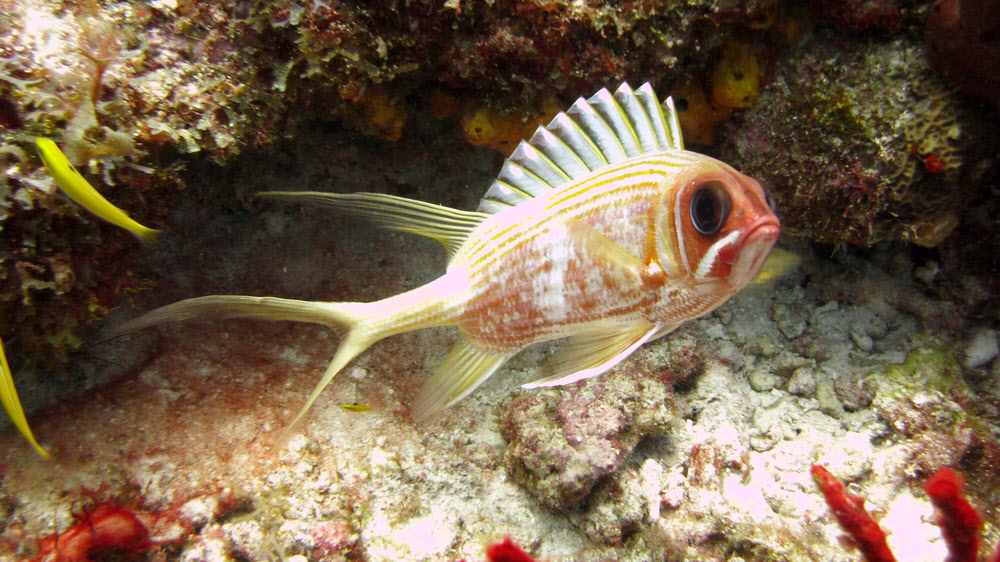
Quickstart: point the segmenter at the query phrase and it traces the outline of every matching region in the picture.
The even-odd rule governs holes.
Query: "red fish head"
[[[774,213],[769,196],[757,181],[716,160],[706,158],[706,162],[693,168],[685,177],[675,199],[674,218],[678,246],[694,282],[724,283],[730,292],[736,292],[756,277],[778,238],[781,224]]]

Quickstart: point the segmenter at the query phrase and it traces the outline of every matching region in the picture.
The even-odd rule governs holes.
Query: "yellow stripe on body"
[[[496,220],[488,219],[470,239],[467,248],[462,248],[452,263],[456,264],[464,262],[472,276],[496,265],[497,261],[521,245],[531,241],[546,222],[557,220],[560,216],[580,216],[586,214],[585,209],[632,205],[635,200],[649,200],[663,195],[661,185],[636,191],[637,185],[652,184],[663,177],[676,173],[676,169],[691,163],[694,159],[678,158],[673,152],[634,159],[609,168],[577,184],[573,184],[538,199],[545,206],[540,209],[533,208],[533,202],[524,203],[498,215]],[[522,220],[510,220],[520,215]]]
[[[486,274],[498,267],[502,267],[502,261],[527,246],[536,242],[537,238],[558,222],[561,217],[570,218],[580,218],[622,209],[628,209],[630,214],[641,220],[649,206],[655,199],[651,196],[660,190],[659,178],[643,175],[631,175],[622,186],[615,186],[601,197],[578,198],[568,202],[562,208],[533,217],[498,232],[484,232],[483,242],[473,251],[474,261],[468,267],[470,279]]]
[[[356,329],[359,334],[377,335],[379,339],[422,328],[454,325],[457,317],[463,309],[470,295],[468,279],[462,271],[451,271],[429,283],[406,292],[368,304],[370,312],[366,314],[366,321]]]
[[[689,157],[680,152],[666,152],[638,157],[627,160],[599,171],[575,184],[570,184],[556,191],[560,195],[552,198],[549,208],[556,208],[558,204],[572,198],[584,195],[588,191],[606,186],[610,182],[619,180],[622,174],[633,173],[646,173],[651,169],[676,169],[695,163],[697,159]]]

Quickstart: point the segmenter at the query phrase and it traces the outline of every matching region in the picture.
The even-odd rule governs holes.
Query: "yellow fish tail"
[[[163,231],[142,226],[137,224],[137,228],[132,232],[142,241],[148,245],[153,245],[157,243]]]
[[[12,376],[3,348],[2,342],[0,342],[0,379],[0,401],[14,424],[23,436],[28,440],[38,453],[45,458],[50,458],[49,454],[41,447],[34,437],[27,421],[14,384]]]

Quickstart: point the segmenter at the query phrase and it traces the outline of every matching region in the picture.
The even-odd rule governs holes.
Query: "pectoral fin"
[[[540,387],[565,385],[602,374],[616,365],[647,341],[665,333],[663,325],[639,322],[631,326],[609,326],[600,330],[577,335],[569,338],[557,352],[542,366],[542,377],[522,386],[528,389]],[[674,327],[669,326],[667,332]]]
[[[415,401],[412,412],[413,418],[418,421],[425,419],[435,412],[448,407],[465,397],[492,375],[512,355],[486,351],[476,348],[464,335],[460,335],[453,348],[434,374],[421,390]]]
[[[596,262],[599,266],[612,268],[625,273],[628,277],[640,282],[647,267],[643,261],[631,254],[599,231],[582,221],[578,220],[569,220],[566,224],[566,234],[569,240],[576,246],[581,249],[586,256]]]

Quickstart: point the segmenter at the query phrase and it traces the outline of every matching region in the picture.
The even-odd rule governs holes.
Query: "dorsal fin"
[[[529,141],[521,141],[510,157],[506,159],[500,172],[481,201],[478,212],[495,213],[533,198],[550,189],[555,189],[613,163],[644,154],[683,149],[680,127],[672,99],[668,98],[661,106],[649,82],[634,91],[624,82],[613,95],[605,88],[586,100],[580,98],[565,112],[560,112],[546,127],[539,127]]]
[[[483,213],[457,210],[447,207],[387,194],[367,193],[340,194],[321,192],[274,192],[257,192],[261,198],[311,204],[330,208],[364,218],[383,228],[430,237],[440,242],[452,258],[471,233],[488,215]]]

